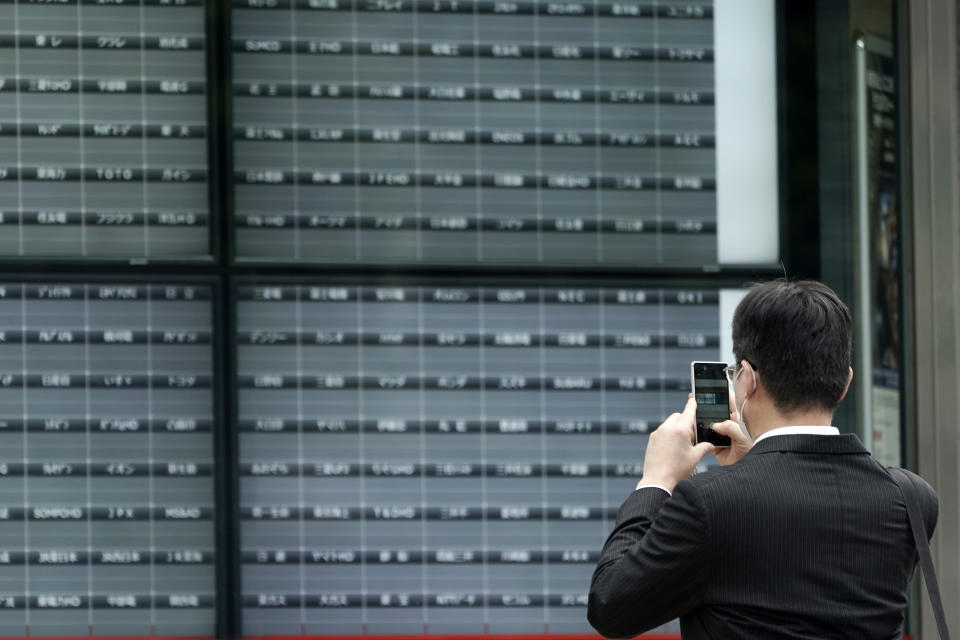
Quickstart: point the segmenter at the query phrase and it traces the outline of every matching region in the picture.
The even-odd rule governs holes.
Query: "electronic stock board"
[[[691,267],[739,263],[776,263],[777,179],[773,3],[764,6],[638,0],[579,2],[472,0],[232,0],[233,124],[236,257],[242,261],[325,263],[426,263]]]
[[[0,281],[0,588],[0,637],[95,636],[213,636],[215,630],[214,533],[214,433],[212,288],[204,284],[128,282]]]
[[[254,282],[237,289],[238,411],[243,620],[246,634],[535,634],[589,632],[584,610],[590,576],[618,508],[641,475],[646,434],[686,401],[690,360],[716,360],[729,346],[721,336],[740,291],[695,289],[340,286]]]
[[[50,2],[0,1],[0,260],[32,258],[155,260],[209,259],[211,254],[207,148],[208,117],[205,12],[203,0],[58,0]]]

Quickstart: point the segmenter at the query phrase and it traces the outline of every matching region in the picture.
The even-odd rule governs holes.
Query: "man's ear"
[[[848,379],[845,388],[838,401],[838,403],[844,399],[848,392],[852,382],[853,378],[853,370],[851,366],[847,369],[849,370]]]
[[[742,375],[750,374],[750,381],[746,383],[747,387],[746,397],[750,397],[757,391],[758,387],[757,375],[751,364],[744,359],[741,363],[742,368],[746,370]]]

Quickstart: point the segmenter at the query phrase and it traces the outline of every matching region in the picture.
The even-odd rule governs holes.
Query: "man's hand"
[[[732,464],[738,461],[752,449],[752,441],[745,436],[738,423],[732,420],[728,420],[720,423],[714,423],[712,427],[714,431],[722,435],[730,437],[732,445],[725,447],[716,448],[715,455],[720,465],[725,466]]]
[[[678,482],[690,476],[696,466],[705,455],[717,450],[713,444],[705,442],[694,445],[696,404],[695,399],[689,398],[683,412],[670,415],[650,436],[647,445],[643,469],[643,476],[636,488],[655,485],[672,492]]]
[[[748,436],[744,434],[738,422],[730,420],[719,423],[714,423],[712,427],[716,433],[730,437],[731,446],[719,448],[714,453],[720,465],[725,466],[732,464],[740,460],[752,447],[752,442]],[[730,400],[730,416],[736,416],[736,410],[734,405],[733,396]]]

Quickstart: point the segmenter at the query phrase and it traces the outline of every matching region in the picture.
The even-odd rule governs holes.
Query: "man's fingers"
[[[692,395],[688,399],[682,414],[683,418],[688,422],[693,423],[695,420],[697,404],[695,400]]]
[[[724,466],[736,463],[752,448],[752,440],[742,430],[738,423],[731,420],[713,424],[714,431],[731,439],[731,446],[721,449],[717,455],[718,462]]]
[[[716,452],[716,448],[714,444],[707,442],[702,442],[692,447],[698,461],[708,454]]]
[[[732,420],[728,420],[723,422],[714,423],[712,427],[714,431],[722,435],[730,437],[733,441],[747,441],[738,423]]]

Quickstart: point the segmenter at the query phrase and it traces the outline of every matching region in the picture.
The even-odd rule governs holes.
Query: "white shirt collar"
[[[784,435],[809,435],[832,436],[839,435],[839,429],[831,426],[827,427],[821,426],[788,426],[770,430],[757,437],[754,441],[755,444],[768,437]]]

